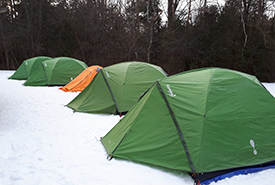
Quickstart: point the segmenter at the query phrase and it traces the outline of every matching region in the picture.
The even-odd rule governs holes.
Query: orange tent
[[[73,80],[69,83],[60,89],[66,92],[74,92],[81,91],[86,88],[85,87],[89,85],[89,84],[92,80],[94,77],[102,67],[97,65],[95,65],[87,68],[81,73]]]

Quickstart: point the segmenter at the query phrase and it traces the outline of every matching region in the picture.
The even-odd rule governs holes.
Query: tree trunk
[[[168,27],[173,27],[175,20],[175,5],[174,0],[168,0]]]
[[[2,41],[3,46],[5,55],[5,58],[6,66],[3,67],[7,69],[8,69],[10,65],[9,64],[10,61],[9,60],[8,50],[6,46],[4,35],[3,30],[2,21],[0,17],[0,29]]]
[[[188,5],[188,9],[187,22],[188,23],[190,24],[191,22],[191,10],[192,4],[192,0],[189,0]]]

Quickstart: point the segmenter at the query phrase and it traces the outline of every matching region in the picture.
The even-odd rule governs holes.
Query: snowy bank
[[[178,185],[192,185],[193,181],[190,176],[184,173],[176,172],[172,172],[168,170],[117,159],[107,160],[107,154],[99,139],[103,136],[120,120],[120,116],[79,113],[75,113],[70,109],[64,106],[72,100],[79,93],[64,92],[58,89],[60,87],[26,87],[22,85],[24,81],[8,80],[7,78],[15,71],[0,71],[0,83],[2,87],[0,93],[0,185],[113,185]],[[237,176],[211,184],[224,185],[245,185],[274,184],[275,169],[269,169],[257,173]],[[267,89],[275,96],[275,84],[271,83],[264,83]]]

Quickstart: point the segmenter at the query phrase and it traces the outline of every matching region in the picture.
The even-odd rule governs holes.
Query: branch
[[[262,29],[258,26],[255,27],[258,28],[262,34],[263,35],[264,43],[265,47],[268,49],[269,49],[268,44],[268,42],[266,38],[266,35]]]
[[[245,36],[244,44],[242,50],[242,56],[243,56],[245,48],[247,44],[248,36],[246,30],[246,26],[243,16],[242,12],[241,14],[241,19],[243,28],[243,32]]]

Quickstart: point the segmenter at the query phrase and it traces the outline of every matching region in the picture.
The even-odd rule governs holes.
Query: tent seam
[[[103,72],[103,70],[100,70],[100,71],[107,86],[109,91],[111,94],[111,96],[114,102],[117,112],[118,113],[119,113],[119,109],[118,108],[117,103],[114,96],[109,84],[107,81],[107,80]]]
[[[114,153],[123,141],[126,136],[128,132],[127,131],[119,142],[118,144],[110,154],[111,155],[113,156]]]
[[[93,71],[92,71],[87,74],[89,75],[86,75],[84,79],[83,79],[74,86],[68,90],[71,90],[75,88],[79,85],[86,79],[89,78],[87,77],[93,73]],[[85,71],[85,70],[84,69],[84,71]]]
[[[200,141],[200,147],[201,145],[202,147],[203,135],[204,132],[203,132],[205,124],[206,113],[207,107],[208,98],[210,89],[212,82],[211,84],[213,77],[213,70],[211,70],[211,72],[207,89],[206,99],[205,104],[203,118],[202,134]],[[199,159],[200,159],[202,154],[201,153],[201,147],[200,148],[200,152],[199,157],[200,155]]]
[[[123,91],[124,93],[125,91],[126,86],[125,86],[127,75],[129,73],[127,73],[131,64],[133,63],[129,62],[128,63],[127,68],[125,72],[124,80],[122,85]],[[121,107],[124,107],[124,103],[126,102],[122,101],[122,105],[121,103],[119,104],[123,106]],[[124,97],[124,94],[123,95]]]
[[[42,62],[41,61],[42,68],[44,72],[47,83],[47,85],[49,85],[49,81],[47,77],[47,74]]]
[[[51,81],[52,77],[54,73],[54,71],[58,63],[61,59],[60,56],[58,59],[57,57],[56,63],[55,61],[54,65],[52,69],[54,69],[50,72],[52,72],[50,76],[50,80],[48,81]],[[49,84],[50,82],[48,82],[48,86]]]
[[[168,100],[165,95],[161,86],[160,85],[159,81],[157,81],[157,86],[160,91],[161,94],[164,100],[169,111],[173,121],[178,133],[180,139],[186,154],[189,164],[190,167],[193,173],[196,173],[196,171],[188,149],[187,145],[180,128],[175,116],[175,115],[168,101]]]
[[[29,74],[28,76],[26,64],[24,61],[24,67],[26,74],[27,80],[29,76]]]

